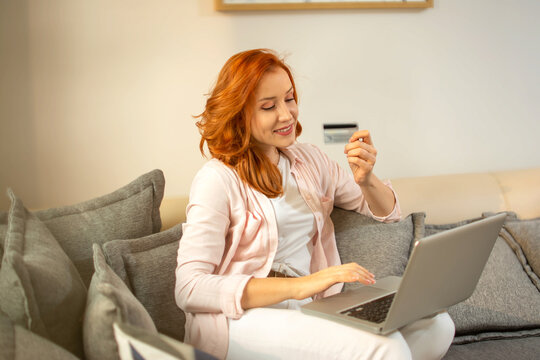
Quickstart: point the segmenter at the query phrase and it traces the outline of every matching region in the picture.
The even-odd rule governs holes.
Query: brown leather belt
[[[273,271],[275,270],[270,270],[269,275],[268,273],[267,277],[287,278],[292,278],[295,276],[291,276],[280,272]]]

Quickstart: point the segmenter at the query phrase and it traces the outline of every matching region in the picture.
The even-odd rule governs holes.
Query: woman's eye
[[[271,105],[273,106],[266,107],[262,107],[262,110],[269,111],[267,110],[271,110],[276,107],[275,106],[275,105]]]
[[[295,97],[290,97],[292,98],[289,98],[284,101],[289,102],[296,100],[293,98]]]

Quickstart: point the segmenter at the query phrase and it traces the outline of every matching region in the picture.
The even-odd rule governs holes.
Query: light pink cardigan
[[[228,346],[228,326],[227,317],[236,319],[242,316],[241,299],[245,285],[251,277],[264,278],[269,273],[277,247],[277,226],[273,209],[269,199],[240,180],[236,173],[218,160],[212,159],[203,166],[194,179],[187,208],[187,219],[184,225],[177,258],[175,296],[177,304],[186,314],[186,333],[184,341],[219,358],[225,358]],[[350,172],[346,172],[315,146],[307,144],[296,144],[282,150],[291,162],[291,172],[296,180],[301,194],[314,214],[318,231],[314,242],[310,271],[316,272],[327,267],[340,264],[340,260],[336,245],[333,224],[329,217],[334,205],[364,214],[385,222],[399,221],[401,214],[397,198],[395,209],[385,217],[377,217],[372,214],[359,187],[354,181]],[[343,284],[336,284],[316,297],[327,296],[341,291]]]

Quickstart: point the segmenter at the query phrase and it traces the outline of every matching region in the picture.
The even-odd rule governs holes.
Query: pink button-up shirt
[[[277,224],[272,204],[268,198],[242,181],[234,171],[218,160],[212,159],[205,164],[197,174],[193,181],[177,258],[175,296],[177,304],[186,314],[186,333],[184,341],[219,358],[225,358],[228,346],[228,326],[227,317],[235,319],[242,317],[241,300],[245,285],[251,277],[264,278],[270,271],[278,244]],[[340,263],[333,227],[330,217],[334,205],[347,210],[352,210],[385,222],[399,221],[401,214],[396,194],[396,204],[392,212],[383,218],[372,214],[359,186],[355,183],[351,173],[345,171],[315,146],[298,143],[282,150],[291,163],[291,172],[298,183],[298,189],[315,216],[317,233],[314,239],[311,266],[312,273]],[[340,292],[343,284],[336,284],[315,297],[323,297]]]

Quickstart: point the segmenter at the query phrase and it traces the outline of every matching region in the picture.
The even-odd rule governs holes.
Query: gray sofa
[[[507,219],[488,261],[475,291],[470,298],[452,307],[448,311],[456,326],[456,335],[445,359],[540,359],[540,280],[538,276],[540,272],[540,219],[530,220],[520,220],[512,213],[508,213]],[[372,271],[380,278],[390,275],[402,275],[413,243],[428,235],[453,228],[494,214],[485,213],[476,218],[450,224],[439,225],[425,224],[425,213],[412,213],[396,224],[381,224],[352,212],[335,208],[331,216],[334,222],[338,247],[342,262],[356,261]],[[346,284],[345,289],[355,287]]]
[[[121,359],[156,358],[159,354],[180,359],[209,359],[213,357],[183,343],[185,317],[174,301],[174,273],[178,243],[182,233],[181,223],[161,231],[160,205],[163,198],[165,180],[161,171],[155,169],[110,194],[75,205],[30,212],[13,192],[9,192],[11,207],[8,213],[0,214],[0,359]],[[521,220],[510,214],[476,291],[470,299],[453,307],[449,311],[456,324],[456,337],[446,359],[535,359],[540,353],[540,291],[539,272],[540,220]],[[340,253],[344,262],[353,261],[359,262],[381,277],[388,275],[400,275],[405,268],[412,243],[431,233],[454,227],[460,224],[426,225],[424,213],[411,213],[398,223],[382,224],[357,214],[336,208],[332,214]]]

